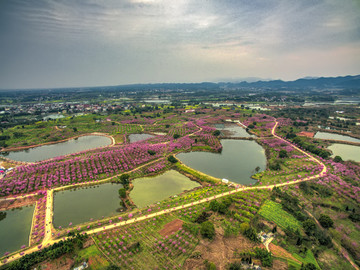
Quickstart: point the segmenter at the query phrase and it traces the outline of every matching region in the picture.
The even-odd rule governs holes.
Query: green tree
[[[179,161],[172,155],[168,157],[168,161],[172,163],[175,163]]]
[[[122,188],[118,190],[118,192],[121,198],[125,198],[126,196],[126,190],[123,188]]]
[[[215,236],[215,229],[214,224],[209,221],[206,221],[202,223],[200,228],[200,232],[202,236],[209,239],[213,239]]]
[[[280,150],[279,154],[279,158],[284,158],[288,157],[287,151],[283,149],[281,150]]]
[[[255,247],[257,248],[254,249],[256,258],[260,259],[263,266],[267,267],[271,267],[273,263],[273,259],[271,253],[272,252],[269,252],[265,249]]]
[[[214,136],[218,136],[222,133],[218,130],[215,130],[213,133]]]
[[[14,134],[14,138],[19,138],[24,136],[25,135],[21,132],[14,132],[13,136]]]
[[[174,134],[173,137],[175,139],[177,139],[181,136],[178,134]]]
[[[127,185],[129,184],[129,180],[130,176],[127,174],[123,174],[120,176],[120,180],[123,185]]]
[[[106,270],[120,270],[121,268],[119,266],[113,265],[111,265],[107,267]]]
[[[335,156],[334,159],[334,161],[338,163],[343,161],[341,157],[339,156]]]
[[[306,264],[305,265],[303,264],[302,263],[301,270],[317,270],[316,266],[315,265],[311,263],[308,263]]]
[[[5,212],[0,212],[0,221],[6,218],[7,213]]]
[[[322,213],[319,219],[319,221],[322,227],[327,228],[328,228],[332,227],[334,223],[332,219],[327,215],[323,214]]]
[[[316,228],[316,225],[314,221],[310,219],[308,219],[303,222],[303,227],[307,235],[313,235]]]
[[[244,236],[245,236],[252,241],[256,242],[260,242],[259,241],[256,230],[253,227],[249,226],[249,228],[245,229],[244,234],[243,232]]]

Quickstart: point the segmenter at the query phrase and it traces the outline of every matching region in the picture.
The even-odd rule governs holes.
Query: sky
[[[173,82],[231,81],[251,77],[291,80],[307,76],[339,76],[360,74],[360,0],[303,0],[299,1],[281,0],[63,0],[0,0],[0,89],[33,88],[47,88]]]

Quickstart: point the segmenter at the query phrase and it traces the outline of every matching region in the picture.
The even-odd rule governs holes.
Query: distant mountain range
[[[331,77],[306,77],[294,81],[272,80],[265,79],[256,81],[256,77],[243,78],[248,81],[233,80],[225,82],[221,82],[181,83],[163,83],[141,84],[118,85],[110,86],[60,88],[50,89],[28,89],[26,90],[69,91],[76,91],[85,92],[94,90],[111,91],[121,90],[124,91],[140,91],[164,89],[169,90],[187,90],[191,91],[204,90],[211,90],[232,89],[236,88],[243,89],[250,89],[290,91],[313,90],[344,90],[350,94],[359,94],[357,90],[360,90],[360,75],[353,76]],[[1,91],[7,91],[9,90],[2,89]]]
[[[145,84],[120,85],[111,87],[109,88],[146,90],[157,89],[174,89],[193,90],[210,89],[233,88],[239,87],[240,88],[258,88],[276,90],[281,90],[320,89],[360,89],[360,74],[355,76],[331,77],[321,77],[317,78],[311,77],[302,78],[294,81],[272,80],[249,81],[233,82],[223,82],[215,83],[211,82],[193,83],[167,83]]]
[[[356,89],[360,89],[360,75],[355,76],[333,77],[303,78],[293,81],[272,80],[268,81],[247,82],[233,83],[221,83],[219,84],[230,86],[247,87],[276,89],[291,88],[289,89],[308,88],[320,89],[329,88],[342,88],[347,89],[351,88]]]

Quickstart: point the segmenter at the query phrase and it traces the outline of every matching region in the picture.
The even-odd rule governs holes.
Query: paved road
[[[271,132],[273,136],[289,144],[294,148],[309,157],[309,159],[317,163],[322,167],[322,171],[316,175],[310,176],[293,181],[283,183],[264,186],[241,187],[233,190],[216,195],[183,205],[163,210],[139,217],[116,223],[111,224],[101,227],[86,231],[87,234],[93,234],[105,230],[130,224],[158,216],[203,203],[233,194],[249,190],[273,189],[274,187],[278,187],[296,184],[301,182],[315,179],[323,176],[327,173],[327,169],[324,163],[301,149],[275,134],[275,131],[278,123],[277,121]],[[47,196],[45,236],[42,242],[42,247],[52,244],[61,240],[62,239],[52,239],[52,230],[53,226],[51,225],[53,212],[52,210],[53,204],[53,191],[66,188],[65,186],[53,189],[47,191]],[[21,258],[20,253],[15,253],[12,257],[8,259],[8,262]],[[24,251],[23,255],[31,253],[39,249],[37,247],[33,247]],[[158,161],[157,159],[151,162],[140,166],[132,170],[133,171]],[[99,181],[95,183],[103,183],[117,176],[113,176]],[[88,184],[86,183],[79,183],[70,187],[75,187]],[[194,134],[201,130],[197,130]],[[130,171],[126,173],[132,172]]]

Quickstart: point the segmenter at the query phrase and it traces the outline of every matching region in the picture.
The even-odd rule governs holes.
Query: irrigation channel
[[[138,217],[115,223],[101,227],[89,230],[84,232],[88,234],[94,234],[102,231],[119,227],[141,221],[158,216],[166,214],[189,207],[234,194],[238,192],[243,192],[248,190],[265,189],[271,190],[275,187],[279,187],[297,184],[301,182],[308,181],[324,176],[327,172],[327,168],[323,162],[286,140],[275,134],[275,132],[278,122],[275,122],[275,124],[271,131],[272,135],[276,138],[290,144],[295,149],[307,156],[310,160],[320,165],[322,168],[321,172],[316,175],[310,176],[289,182],[271,185],[244,187],[235,186],[236,188],[229,191],[180,206],[174,207]],[[42,242],[40,248],[48,246],[67,238],[54,239],[52,235],[53,225],[52,226],[53,214],[53,191],[60,190],[67,188],[66,186],[47,190],[47,197],[45,221],[45,234]],[[7,260],[6,263],[16,260],[25,255],[39,250],[39,246],[34,246],[22,251],[20,256],[20,252],[15,252],[10,255]],[[95,184],[97,184],[109,181],[113,178],[120,176],[116,175],[106,179],[100,180]],[[136,170],[142,167],[158,161],[158,159],[149,163],[144,164],[132,170]],[[87,183],[81,183],[77,185],[70,186],[72,187],[84,185]],[[0,262],[0,266],[5,263]],[[125,173],[132,172],[129,171]]]

